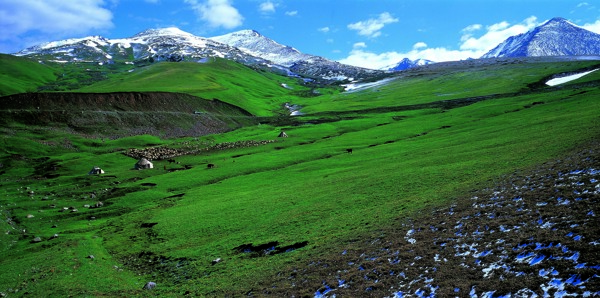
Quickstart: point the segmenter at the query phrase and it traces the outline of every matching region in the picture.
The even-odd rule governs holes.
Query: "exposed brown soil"
[[[208,100],[185,94],[161,92],[119,92],[117,93],[26,93],[7,96],[0,98],[0,125],[8,126],[17,123],[28,125],[67,129],[75,133],[104,137],[146,134],[160,135],[168,137],[194,136],[226,132],[243,124],[255,121],[249,112],[216,99]]]

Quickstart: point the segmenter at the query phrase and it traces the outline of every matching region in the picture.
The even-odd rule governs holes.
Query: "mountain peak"
[[[568,20],[564,18],[560,17],[555,17],[546,22],[546,24],[551,23],[561,23],[568,22]]]
[[[135,37],[152,36],[193,36],[193,34],[184,31],[176,27],[166,27],[168,28],[148,29],[135,35],[133,36]]]
[[[259,37],[263,36],[258,31],[250,29],[245,29],[243,30],[242,30],[231,33],[232,35],[245,36]]]
[[[382,70],[391,71],[400,71],[415,67],[422,66],[435,63],[433,61],[425,59],[420,59],[412,60],[408,58],[404,58],[399,62],[393,65],[382,68]]]
[[[254,30],[243,30],[219,36],[209,38],[209,39],[241,49],[252,55],[265,59],[284,66],[292,66],[296,61],[303,60],[310,60],[314,57],[312,56],[304,54],[293,48],[288,46],[282,45],[262,35],[258,32]]]
[[[544,28],[563,27],[572,27],[581,28],[578,26],[566,19],[561,17],[554,17],[546,22],[537,28]]]
[[[489,52],[482,56],[482,58],[503,57],[520,57],[543,56],[567,56],[590,55],[600,55],[600,35],[580,27],[561,17],[555,17],[530,31],[525,33],[510,37]]]

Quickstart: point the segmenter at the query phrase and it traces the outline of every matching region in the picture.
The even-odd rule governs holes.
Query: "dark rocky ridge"
[[[67,129],[80,134],[107,136],[122,136],[142,134],[162,135],[168,137],[195,136],[224,132],[255,121],[251,114],[240,108],[216,99],[208,100],[185,94],[160,92],[120,92],[116,93],[26,93],[0,97],[0,126],[9,127],[14,123]]]

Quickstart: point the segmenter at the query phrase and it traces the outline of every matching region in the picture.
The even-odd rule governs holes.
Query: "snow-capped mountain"
[[[284,66],[295,72],[310,76],[322,77],[332,79],[339,79],[358,78],[377,73],[379,71],[346,65],[317,56],[303,53],[292,47],[280,44],[268,38],[253,30],[242,30],[236,32],[209,38],[212,40],[220,42],[237,48],[251,55],[256,56],[271,61],[276,64]]]
[[[422,66],[435,63],[435,62],[430,60],[424,59],[420,59],[412,60],[408,58],[405,58],[396,64],[392,65],[382,68],[382,70],[391,71],[400,71],[415,67]]]
[[[253,30],[242,30],[239,31],[219,36],[208,38],[212,40],[235,47],[249,54],[266,59],[280,65],[288,67],[293,65],[296,61],[303,60],[310,60],[313,56],[302,53],[294,48],[280,44],[268,38]]]
[[[565,56],[596,55],[600,55],[600,35],[587,30],[576,25],[562,18],[554,18],[528,32],[510,37],[505,41],[481,57],[482,58],[505,57],[553,56]]]
[[[366,77],[378,71],[340,64],[321,57],[304,54],[290,47],[279,44],[259,34],[255,31],[246,30],[210,39],[197,36],[173,27],[169,28],[147,30],[128,38],[118,39],[109,39],[99,36],[91,36],[83,38],[48,42],[26,49],[14,54],[18,56],[25,56],[41,60],[66,62],[89,62],[108,63],[116,61],[125,62],[133,62],[145,60],[162,61],[203,61],[207,58],[218,57],[232,60],[246,65],[266,67],[284,73],[334,80]]]
[[[14,55],[26,56],[44,60],[52,60],[66,62],[80,62],[137,61],[151,58],[155,60],[180,61],[184,60],[193,61],[208,57],[222,57],[244,63],[258,63],[266,61],[257,57],[250,56],[236,48],[188,33],[176,28],[166,28],[162,29],[150,29],[137,34],[130,38],[118,39],[109,39],[99,36],[93,36],[77,39],[70,39],[45,43],[20,51]]]

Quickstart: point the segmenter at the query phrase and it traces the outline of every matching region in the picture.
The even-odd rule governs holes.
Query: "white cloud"
[[[361,35],[373,38],[377,37],[381,35],[381,29],[387,24],[394,23],[400,21],[396,18],[393,18],[392,15],[387,12],[383,12],[375,19],[369,19],[365,21],[358,21],[360,22],[350,24],[347,26],[349,29],[358,31],[358,34]]]
[[[481,30],[483,26],[480,24],[473,24],[466,27],[461,31],[466,32],[471,32]]]
[[[598,21],[597,19],[595,23],[587,23],[582,26],[585,29],[591,31],[595,33],[600,34],[600,18]]]
[[[81,36],[112,28],[114,26],[112,22],[113,14],[107,9],[103,7],[105,1],[99,0],[87,0],[75,1],[53,0],[40,1],[34,0],[2,0],[0,7],[0,52],[7,53],[13,53],[31,45],[52,39],[56,39]]]
[[[365,48],[367,47],[366,43],[362,42],[358,42],[354,44],[353,45],[353,50],[359,49],[361,48]]]
[[[427,44],[423,42],[418,42],[414,44],[413,47],[414,50],[422,48],[427,48]]]
[[[437,62],[464,60],[470,58],[478,58],[511,36],[527,32],[539,24],[536,17],[532,16],[524,20],[520,23],[512,25],[507,22],[500,22],[485,27],[485,31],[478,37],[474,37],[475,31],[484,29],[483,25],[477,24],[471,25],[461,30],[462,35],[458,50],[441,47],[429,48],[425,42],[419,42],[415,43],[410,51],[406,52],[391,51],[380,53],[371,52],[366,50],[366,44],[362,43],[355,44],[347,57],[338,61],[342,63],[374,69],[378,69],[395,64],[405,58],[413,60],[420,59],[425,59]],[[600,20],[593,24],[588,24],[589,29],[593,27],[600,30]]]
[[[290,16],[296,16],[298,13],[298,11],[287,11],[286,10],[285,15]]]
[[[183,0],[193,8],[200,18],[202,20],[207,22],[212,27],[222,27],[226,29],[231,29],[242,25],[244,18],[235,7],[232,6],[231,1],[227,0],[206,0],[201,3],[196,0]]]
[[[262,3],[261,3],[259,7],[259,11],[262,13],[274,13],[275,11],[275,6],[276,6],[273,2],[269,1],[267,1]]]
[[[355,47],[346,58],[339,60],[340,63],[374,69],[380,69],[397,63],[403,59],[408,58],[412,60],[421,59],[425,59],[438,62],[445,61],[453,61],[464,60],[473,57],[475,53],[471,51],[455,50],[449,50],[445,48],[420,48],[414,49],[408,52],[398,52],[394,51],[381,53],[375,53],[364,50],[360,48]]]
[[[539,25],[535,16],[532,16],[517,24],[512,25],[505,21],[487,26],[487,30],[481,37],[473,37],[470,32],[461,37],[462,44],[460,45],[460,49],[481,53],[482,55],[510,37],[516,35],[524,33]]]
[[[583,3],[579,3],[576,7],[578,8],[582,7],[589,6],[589,3],[585,2],[581,2]]]
[[[472,24],[462,29],[461,31],[463,34],[461,37],[461,42],[463,42],[471,38],[472,38],[473,35],[475,31],[477,31],[481,30],[483,26],[480,24]]]
[[[578,4],[570,11],[570,14],[574,14],[580,12],[585,11],[587,15],[587,12],[595,11],[596,9],[596,7],[592,5],[591,5],[587,2],[582,2]]]
[[[328,27],[324,27],[316,29],[320,32],[326,33],[330,31],[330,28]]]
[[[59,36],[67,34],[72,35],[85,34],[92,30],[105,29],[113,27],[112,19],[113,15],[109,10],[102,7],[105,1],[99,0],[88,0],[74,1],[52,0],[41,1],[31,0],[3,0],[3,4],[0,7],[0,40],[9,36],[18,35],[31,31],[54,34]]]

